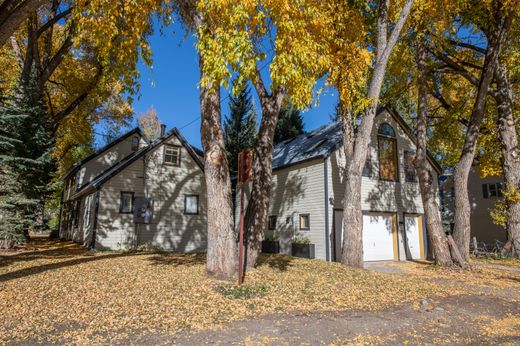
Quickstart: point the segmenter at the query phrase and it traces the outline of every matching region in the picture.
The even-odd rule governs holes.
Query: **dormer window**
[[[392,126],[387,123],[380,124],[378,131],[378,140],[379,162],[379,171],[381,180],[394,181],[398,181],[397,147],[395,131]]]
[[[163,163],[166,165],[180,166],[180,149],[182,149],[178,146],[172,145],[165,145],[164,148],[164,159]]]
[[[132,136],[131,143],[131,150],[133,151],[137,151],[139,148],[139,137],[135,136],[133,138]]]

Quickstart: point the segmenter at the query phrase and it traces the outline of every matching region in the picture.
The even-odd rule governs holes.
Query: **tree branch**
[[[41,36],[44,32],[50,28],[60,20],[67,16],[71,13],[74,8],[74,6],[56,15],[39,28],[37,34],[39,36]]]

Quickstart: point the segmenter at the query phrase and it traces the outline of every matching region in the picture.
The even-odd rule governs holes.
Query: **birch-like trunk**
[[[452,266],[453,262],[451,257],[449,245],[443,227],[440,212],[440,207],[437,202],[437,192],[435,184],[435,180],[436,176],[427,160],[427,119],[429,111],[428,106],[428,99],[426,59],[426,48],[423,41],[419,40],[417,48],[418,90],[417,117],[417,145],[415,163],[415,167],[417,171],[429,240],[433,250],[436,264],[443,266]]]
[[[520,151],[515,121],[513,114],[513,98],[512,87],[507,76],[507,71],[505,67],[499,64],[496,69],[495,76],[497,87],[496,97],[499,120],[499,127],[502,144],[504,174],[506,191],[520,191]],[[509,253],[514,256],[520,255],[520,202],[512,200],[508,202],[508,218],[506,227],[507,233],[507,241],[504,253]]]
[[[229,170],[221,124],[220,92],[217,85],[204,86],[200,85],[201,127],[201,140],[204,150],[204,171],[207,193],[207,258],[206,269],[208,274],[222,279],[228,279],[236,277],[238,268],[237,247],[233,224],[231,186]],[[203,59],[199,57],[201,80],[204,76],[202,67],[204,63]]]
[[[455,226],[453,236],[464,260],[469,262],[470,229],[471,231],[470,218],[471,212],[468,191],[468,177],[474,160],[477,144],[478,135],[483,121],[486,105],[488,90],[492,81],[495,69],[497,65],[501,47],[506,36],[511,20],[511,15],[502,11],[498,11],[496,23],[492,32],[488,34],[489,41],[479,82],[476,99],[473,107],[470,121],[467,130],[461,156],[454,169],[455,206],[454,219]]]
[[[351,138],[344,135],[344,141],[347,164],[344,175],[345,185],[343,207],[343,228],[344,232],[341,262],[345,265],[356,267],[363,267],[362,219],[361,200],[361,190],[362,172],[371,138],[371,134],[377,110],[380,93],[384,78],[389,57],[399,37],[413,4],[413,0],[406,0],[396,23],[388,38],[388,0],[381,0],[378,10],[376,60],[369,86],[367,96],[371,102],[365,111],[356,134],[352,133]],[[343,112],[343,117],[348,113]]]

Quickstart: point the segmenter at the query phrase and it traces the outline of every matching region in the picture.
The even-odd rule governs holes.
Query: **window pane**
[[[416,173],[414,165],[415,153],[412,151],[405,151],[404,154],[405,174],[405,180],[408,182],[415,182],[416,180]]]
[[[379,137],[379,147],[380,169],[380,178],[386,180],[397,180],[397,164],[396,147],[395,140],[387,138]]]
[[[493,197],[496,197],[497,196],[497,192],[496,185],[494,184],[489,184],[489,195]]]
[[[300,229],[303,230],[308,230],[310,227],[310,219],[308,214],[302,214],[304,215],[300,215]]]
[[[185,196],[185,213],[188,214],[197,214],[198,212],[198,196],[194,196]]]
[[[366,177],[371,177],[372,175],[372,165],[371,158],[370,147],[367,152],[367,155],[362,175]]]
[[[171,146],[165,146],[164,157],[164,163],[176,165],[180,164],[179,163],[180,153],[180,149],[179,147]]]
[[[271,230],[275,230],[276,228],[277,220],[277,216],[269,216],[268,223],[268,229]]]
[[[125,213],[131,213],[133,210],[133,194],[131,193],[122,193],[121,196],[121,201],[120,212]]]
[[[379,128],[378,130],[378,134],[385,136],[391,137],[395,137],[395,132],[392,126],[387,123],[382,123]]]

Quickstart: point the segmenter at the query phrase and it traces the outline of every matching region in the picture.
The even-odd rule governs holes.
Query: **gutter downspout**
[[[98,219],[99,203],[100,191],[100,187],[96,188],[95,204],[94,219],[93,224],[92,239],[89,248],[91,250],[95,250],[96,246],[96,238]]]
[[[325,213],[325,241],[326,257],[326,261],[330,261],[330,241],[329,218],[329,209],[328,202],[329,198],[328,185],[328,157],[324,157],[324,193],[325,197],[324,201]]]

